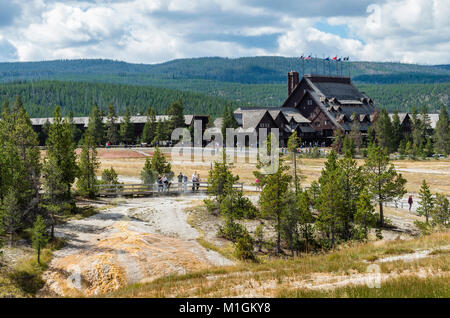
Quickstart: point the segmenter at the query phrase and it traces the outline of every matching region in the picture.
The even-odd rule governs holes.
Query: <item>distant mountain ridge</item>
[[[98,81],[109,76],[123,77],[127,79],[127,84],[139,84],[138,78],[155,79],[197,79],[246,84],[280,84],[285,82],[287,72],[293,70],[317,73],[330,72],[336,74],[336,61],[327,62],[322,59],[313,59],[309,61],[302,61],[297,58],[272,56],[229,58],[211,57],[174,60],[158,64],[136,64],[118,61],[100,59],[62,60],[35,62],[22,62],[0,63],[0,81],[5,82],[24,80],[82,80],[89,76],[93,80]],[[423,65],[381,62],[340,62],[338,69],[347,76],[349,66],[352,79],[356,82],[371,83],[425,83],[450,82],[450,65],[437,65],[433,66]]]

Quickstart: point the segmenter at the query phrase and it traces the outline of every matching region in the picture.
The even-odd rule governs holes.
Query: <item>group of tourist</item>
[[[184,193],[185,192],[187,191],[187,187],[188,179],[187,175],[183,175],[181,171],[177,177],[178,181],[178,188],[180,189],[184,189]],[[200,175],[195,171],[192,176],[191,180],[192,184],[192,191],[198,191],[200,186]]]
[[[166,175],[160,176],[162,175],[158,175],[157,181],[158,185],[158,192],[167,192],[170,186],[170,183]]]

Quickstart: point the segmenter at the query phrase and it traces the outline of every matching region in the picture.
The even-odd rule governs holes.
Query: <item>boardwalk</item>
[[[106,196],[110,197],[123,196],[143,196],[164,195],[177,194],[200,193],[205,193],[209,185],[207,182],[197,182],[194,187],[192,182],[183,183],[171,182],[167,188],[161,185],[156,184],[124,184],[102,185],[97,185],[99,196]],[[243,192],[243,183],[235,183],[233,187]]]

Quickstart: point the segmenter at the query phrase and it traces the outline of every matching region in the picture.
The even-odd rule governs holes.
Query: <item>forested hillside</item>
[[[450,82],[445,83],[431,84],[388,84],[378,85],[372,84],[356,85],[360,90],[364,92],[373,99],[378,107],[385,108],[390,111],[397,110],[401,112],[410,111],[414,105],[420,110],[423,105],[427,106],[429,112],[438,112],[443,105],[450,107]]]
[[[186,113],[208,114],[214,117],[219,116],[223,113],[224,106],[233,103],[234,107],[245,106],[280,106],[287,96],[286,85],[278,84],[239,84],[199,80],[191,82],[192,86],[186,88],[196,92],[200,86],[203,94],[185,91],[156,87],[95,83],[48,81],[31,82],[0,84],[0,101],[7,99],[12,103],[17,95],[21,96],[27,110],[32,117],[44,117],[51,116],[55,105],[61,105],[63,115],[71,111],[77,116],[88,115],[91,106],[96,102],[102,110],[106,110],[108,104],[113,103],[119,113],[123,113],[126,107],[130,107],[133,114],[144,113],[145,107],[153,106],[159,114],[163,114],[170,104],[179,99],[183,102]],[[430,112],[436,112],[443,105],[450,106],[449,101],[450,83],[440,83],[436,84],[392,84],[388,85],[362,84],[356,86],[373,98],[377,106],[389,110],[410,111],[413,106],[420,107],[426,105]]]
[[[313,59],[309,61],[302,61],[296,58],[262,56],[260,57],[246,57],[234,59],[222,58],[200,58],[175,60],[160,64],[136,64],[107,60],[65,60],[38,62],[12,63],[0,63],[0,77],[1,81],[56,79],[63,80],[82,80],[109,81],[113,78],[122,78],[121,83],[132,84],[143,84],[142,81],[154,79],[199,79],[248,84],[262,84],[285,83],[286,73],[292,70],[301,72],[304,67],[305,73],[330,72],[336,74],[336,62],[327,62],[320,59]],[[339,69],[347,75],[349,66],[354,80],[369,83],[373,82],[382,83],[395,83],[402,82],[417,83],[450,81],[450,70],[444,66],[439,67],[409,64],[371,62],[339,62]],[[385,77],[378,75],[390,75]]]
[[[77,116],[88,115],[93,104],[97,103],[102,110],[106,111],[108,104],[113,103],[118,113],[122,114],[128,106],[133,114],[144,114],[145,109],[150,106],[154,108],[158,114],[164,114],[166,110],[174,101],[181,99],[186,113],[206,114],[215,115],[221,114],[225,106],[231,102],[223,98],[208,96],[196,93],[180,91],[162,88],[122,85],[114,84],[47,81],[40,82],[0,84],[0,98],[2,102],[7,99],[12,103],[17,95],[21,96],[25,107],[31,117],[47,117],[52,115],[56,105],[61,106],[63,115],[71,111]]]

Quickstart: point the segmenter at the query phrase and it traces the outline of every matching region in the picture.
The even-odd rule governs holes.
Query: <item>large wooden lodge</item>
[[[280,133],[280,145],[285,146],[290,135],[294,130],[300,136],[306,145],[312,145],[327,146],[331,144],[334,137],[334,133],[338,128],[344,133],[349,133],[354,120],[358,120],[360,124],[360,129],[363,136],[367,133],[368,129],[376,118],[377,110],[371,98],[358,90],[351,82],[350,77],[340,77],[316,75],[305,75],[300,81],[298,72],[290,71],[288,75],[288,96],[284,103],[279,107],[251,108],[238,108],[234,114],[237,121],[244,133],[248,133],[253,129],[257,132],[259,128],[278,128]]]

